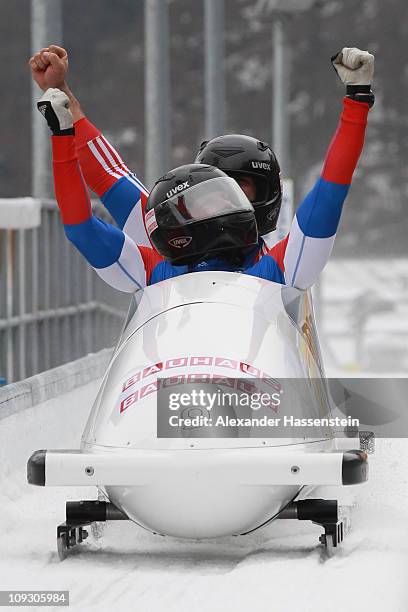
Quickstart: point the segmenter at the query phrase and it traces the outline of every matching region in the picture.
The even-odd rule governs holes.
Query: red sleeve
[[[121,178],[128,175],[129,171],[118,153],[110,144],[98,129],[85,117],[74,123],[75,131],[75,139],[78,157],[87,185],[100,197],[114,185]]]
[[[144,246],[138,246],[144,265],[146,273],[146,283],[149,284],[152,271],[156,265],[164,260],[164,258],[152,248]]]
[[[148,195],[142,191],[140,195],[141,203],[142,216],[144,225],[145,225],[145,210],[148,198]],[[146,229],[146,233],[147,235],[147,231]]]
[[[289,237],[289,233],[285,238],[281,240],[277,243],[270,249],[268,249],[267,254],[273,257],[273,258],[277,263],[281,271],[283,272],[285,271],[284,260],[287,245]]]
[[[52,136],[52,143],[54,184],[56,199],[60,210],[64,225],[71,225],[81,223],[91,218],[92,212],[89,195],[86,185],[83,178],[76,153],[74,136]]]
[[[75,139],[77,148],[81,148],[86,145],[88,141],[96,138],[102,134],[86,117],[84,117],[75,122],[74,126],[75,130]]]
[[[349,185],[352,180],[352,176],[363,148],[364,142],[365,131],[369,109],[369,104],[355,101],[345,97],[343,103],[343,108],[338,127],[329,147],[323,167],[322,176],[324,180],[338,184]]]

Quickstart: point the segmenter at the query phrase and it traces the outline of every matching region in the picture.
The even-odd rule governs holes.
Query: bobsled
[[[314,316],[311,293],[250,276],[229,272],[195,272],[160,282],[133,295],[127,318],[89,416],[79,450],[37,450],[29,459],[27,469],[28,483],[43,486],[97,486],[99,499],[66,502],[66,521],[57,527],[58,548],[61,559],[87,536],[86,526],[108,520],[128,520],[156,534],[181,538],[199,539],[248,534],[280,518],[307,520],[322,526],[320,541],[328,549],[337,548],[345,535],[336,499],[297,499],[303,488],[309,485],[358,485],[368,479],[368,455],[359,448],[340,448],[332,426],[326,423],[334,410],[326,385]],[[272,402],[263,409],[263,415],[276,422],[288,412],[323,423],[308,434],[289,428],[276,436],[272,427],[251,426],[256,410],[218,403],[212,419],[207,419],[210,409],[181,405],[169,407],[169,399],[181,399],[184,393],[200,384],[210,384],[219,393],[222,388],[275,390],[275,396],[283,379],[289,390],[284,407]],[[300,380],[303,386],[290,394],[291,382]]]

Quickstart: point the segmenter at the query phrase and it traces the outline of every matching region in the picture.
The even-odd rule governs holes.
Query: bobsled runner
[[[210,379],[218,386],[224,381],[304,380],[307,391],[289,397],[289,408],[304,417],[330,417],[333,406],[326,388],[310,293],[257,278],[230,272],[199,272],[163,281],[134,294],[123,330],[99,389],[78,450],[36,450],[28,461],[28,483],[42,486],[96,486],[103,498],[66,503],[66,521],[57,528],[58,549],[61,559],[87,536],[86,527],[100,521],[129,520],[156,534],[196,539],[248,534],[276,519],[310,520],[322,527],[321,543],[329,551],[337,547],[345,536],[337,499],[296,499],[307,485],[358,485],[368,479],[367,454],[353,441],[357,448],[338,444],[332,427],[323,425],[310,436],[293,434],[274,436],[270,429],[237,428],[231,416],[238,416],[230,406],[217,406],[217,418],[229,422],[221,434],[215,425],[188,424],[175,427],[176,434],[159,431],[159,422],[168,407],[160,399],[163,392]],[[280,414],[280,406],[269,411],[275,417]]]

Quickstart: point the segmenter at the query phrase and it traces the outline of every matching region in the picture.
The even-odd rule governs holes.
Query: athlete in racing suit
[[[120,157],[101,134],[86,118],[82,117],[75,124],[75,135],[53,136],[53,150],[54,172],[57,200],[60,207],[67,236],[87,259],[101,277],[117,289],[130,292],[142,286],[191,271],[207,269],[229,269],[223,260],[203,262],[194,266],[174,266],[162,260],[161,256],[149,247],[143,217],[143,210],[147,197],[147,192],[141,183],[126,167]],[[304,289],[314,283],[327,260],[332,248],[342,209],[363,144],[369,104],[345,97],[338,128],[328,151],[321,175],[296,212],[289,235],[270,250],[263,244],[253,250],[241,267],[247,273]],[[96,218],[92,213],[79,162],[87,183],[100,197],[118,224],[116,228]]]

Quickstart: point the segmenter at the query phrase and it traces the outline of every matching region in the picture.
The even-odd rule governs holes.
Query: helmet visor
[[[227,173],[238,182],[241,188],[247,195],[254,207],[265,203],[269,198],[270,185],[267,177],[254,173],[246,172],[238,172],[232,171]]]
[[[161,217],[161,221],[169,226],[174,224],[183,225],[189,222],[209,219],[231,213],[246,211],[253,211],[253,207],[244,193],[233,179],[229,177],[219,177],[206,181],[173,195],[168,195],[168,199],[156,208],[156,216]]]

